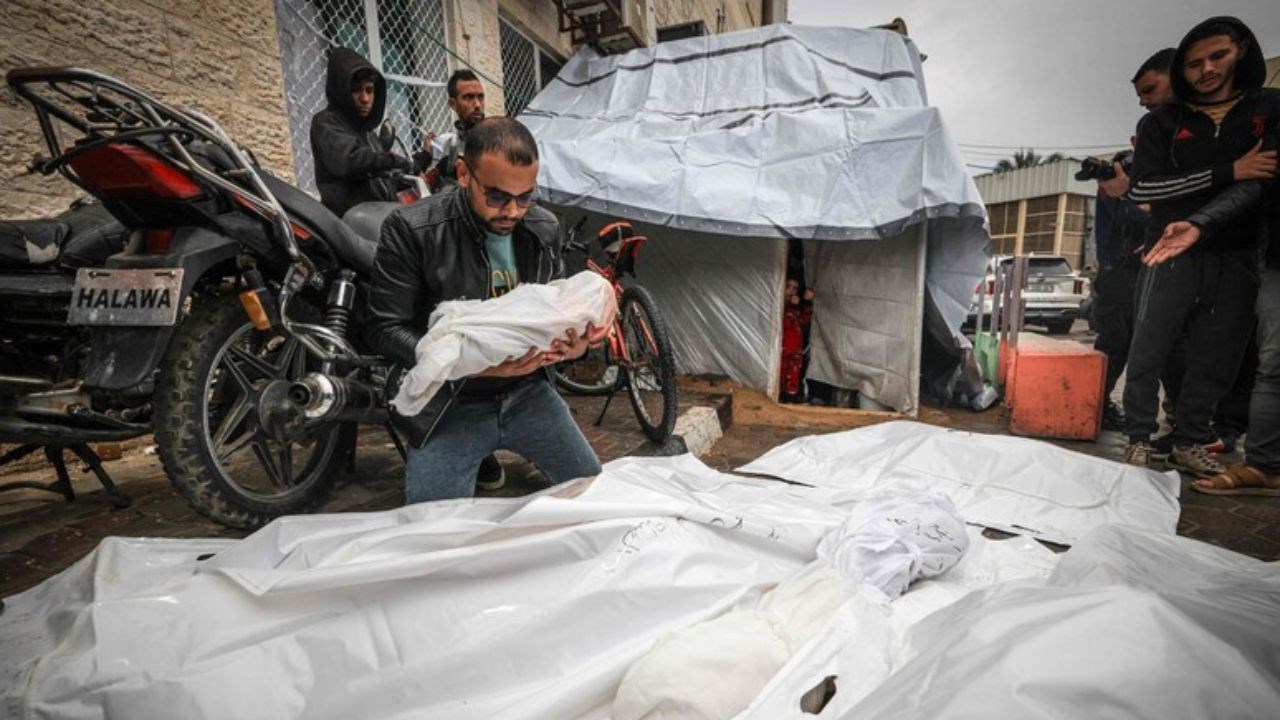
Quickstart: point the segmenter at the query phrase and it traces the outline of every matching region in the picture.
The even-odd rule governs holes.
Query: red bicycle
[[[635,276],[636,255],[647,239],[634,233],[629,222],[613,222],[598,232],[597,239],[608,260],[603,265],[596,263],[587,244],[575,239],[586,220],[585,216],[569,233],[566,247],[587,255],[586,266],[611,282],[618,298],[619,312],[606,341],[576,360],[559,364],[555,369],[557,383],[567,391],[582,395],[608,396],[596,424],[601,424],[614,394],[626,388],[634,411],[645,435],[654,442],[664,442],[673,432],[676,419],[677,395],[674,358],[665,322],[651,294],[641,286],[632,284],[624,288],[621,282],[623,275]]]

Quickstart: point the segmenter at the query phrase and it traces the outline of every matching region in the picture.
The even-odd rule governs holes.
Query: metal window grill
[[[311,117],[327,104],[325,92],[328,50],[340,45],[352,48],[380,68],[387,80],[386,115],[409,150],[420,148],[427,131],[446,132],[452,127],[445,86],[449,70],[444,44],[445,24],[442,0],[275,0],[276,15],[297,184],[305,190],[315,191],[314,168],[309,136]]]
[[[509,117],[516,117],[537,93],[543,84],[540,78],[539,50],[536,45],[505,20],[500,20],[500,50],[503,75],[504,101],[505,114]]]

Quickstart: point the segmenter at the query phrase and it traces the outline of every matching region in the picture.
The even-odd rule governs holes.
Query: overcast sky
[[[924,67],[930,103],[940,108],[974,173],[980,173],[1019,146],[1043,152],[1058,150],[1074,157],[1124,145],[1142,113],[1129,81],[1139,64],[1161,47],[1174,46],[1192,26],[1211,15],[1236,15],[1255,31],[1266,57],[1280,56],[1280,0],[859,0],[789,0],[789,19],[797,24],[863,27],[887,23],[902,16],[920,50],[928,56]]]

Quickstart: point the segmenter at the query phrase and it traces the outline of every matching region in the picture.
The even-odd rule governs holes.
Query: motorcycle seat
[[[377,241],[359,235],[321,203],[306,193],[261,169],[258,173],[269,190],[288,214],[323,241],[337,259],[360,276],[368,277],[372,272],[377,246]]]
[[[101,204],[78,201],[71,208],[52,218],[0,222],[0,269],[17,270],[59,266],[64,270],[101,265],[107,257],[120,251],[127,240],[128,232]]]
[[[395,202],[372,201],[357,204],[349,209],[342,218],[343,222],[358,234],[365,238],[378,242],[381,236],[381,227],[383,222],[391,212],[403,205]]]
[[[0,269],[26,269],[55,264],[62,246],[71,230],[65,222],[58,219],[46,219],[42,220],[24,220],[0,222]]]

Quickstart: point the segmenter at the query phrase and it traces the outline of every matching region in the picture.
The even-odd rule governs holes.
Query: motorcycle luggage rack
[[[286,311],[291,298],[308,283],[319,290],[325,282],[312,261],[301,251],[295,239],[289,216],[263,181],[247,151],[236,144],[216,121],[201,112],[174,107],[116,78],[91,70],[74,67],[29,67],[9,70],[5,79],[12,89],[34,107],[50,158],[37,158],[30,168],[46,175],[56,171],[92,195],[91,191],[69,165],[69,161],[82,152],[113,142],[135,143],[151,135],[159,142],[145,146],[214,188],[232,194],[267,220],[291,261],[279,294],[279,316],[286,331],[322,360],[367,364],[377,359],[361,355],[344,337],[323,326],[289,321]],[[195,140],[206,142],[224,152],[232,167],[212,170],[197,160],[185,144]],[[59,132],[59,122],[79,135],[69,146]]]

